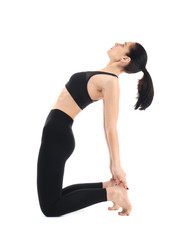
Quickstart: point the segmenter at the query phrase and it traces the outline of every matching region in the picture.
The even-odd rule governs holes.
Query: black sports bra
[[[87,84],[89,80],[93,75],[98,74],[107,74],[112,75],[118,77],[118,76],[112,73],[105,72],[101,71],[86,71],[82,72],[78,72],[72,75],[69,80],[65,85],[66,88],[77,104],[82,110],[88,105],[98,100],[92,100],[89,95],[87,89]]]

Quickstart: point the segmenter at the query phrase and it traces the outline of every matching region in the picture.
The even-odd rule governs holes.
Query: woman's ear
[[[120,59],[121,64],[122,63],[125,63],[127,65],[131,60],[131,58],[127,56],[123,57]]]

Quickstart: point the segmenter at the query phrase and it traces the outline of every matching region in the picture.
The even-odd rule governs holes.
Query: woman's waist
[[[58,109],[66,113],[67,114],[74,120],[74,119],[78,113],[82,110],[77,104],[70,94],[67,90],[68,89],[64,88],[58,98],[55,105],[54,105],[53,109]]]
[[[52,109],[51,109],[46,119],[45,125],[49,124],[50,122],[54,122],[54,121],[59,124],[63,126],[65,126],[72,127],[74,120],[74,119],[65,112],[59,109],[54,109],[56,108]]]

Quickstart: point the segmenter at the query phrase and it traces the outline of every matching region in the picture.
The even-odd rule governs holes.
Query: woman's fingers
[[[127,183],[125,179],[123,182],[123,180],[118,178],[118,180],[116,180],[116,185],[118,185],[122,184],[123,187],[127,189],[128,189]]]
[[[114,181],[115,181],[115,185],[120,185],[121,183],[123,187],[127,189],[128,189],[127,183],[125,178],[123,181],[121,178],[112,176],[113,177],[109,180]]]
[[[116,184],[119,184],[120,181],[119,181],[118,177],[114,177],[110,180],[115,181]]]
[[[127,182],[126,181],[119,178],[118,179],[118,185],[122,183],[123,185]]]

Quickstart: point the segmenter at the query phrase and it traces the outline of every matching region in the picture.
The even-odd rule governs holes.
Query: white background
[[[1,0],[0,5],[0,112],[0,147],[0,193],[1,239],[78,239],[153,239],[188,239],[186,228],[188,210],[187,181],[187,137],[188,133],[187,126],[188,119],[187,110],[187,59],[188,49],[187,24],[188,20],[186,0],[130,1],[121,0],[111,1],[75,1],[49,1],[45,0],[17,1]],[[36,184],[36,172],[37,160],[43,126],[48,113],[54,105],[63,87],[73,73],[81,71],[98,70],[105,67],[109,60],[107,50],[117,42],[122,43],[126,41],[135,41],[141,43],[147,51],[148,57],[147,68],[153,80],[155,91],[155,96],[152,105],[145,111],[133,110],[136,102],[137,82],[143,73],[129,75],[124,73],[119,76],[120,88],[120,108],[118,126],[121,160],[123,168],[127,175],[129,195],[133,208],[130,217],[121,217],[115,212],[108,212],[107,207],[112,205],[111,202],[104,202],[58,218],[48,218],[43,215],[39,207]],[[110,177],[108,149],[105,140],[103,128],[102,100],[90,105],[76,117],[73,127],[76,143],[76,147],[66,165],[64,181],[64,186],[81,182],[88,182],[107,181]]]

